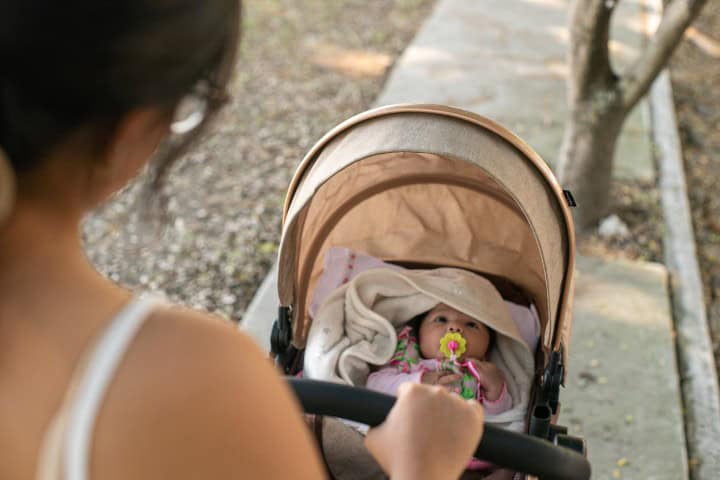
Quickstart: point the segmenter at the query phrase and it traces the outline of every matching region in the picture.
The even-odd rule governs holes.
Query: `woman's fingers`
[[[457,478],[463,470],[468,460],[472,455],[482,435],[484,414],[481,406],[475,401],[467,401],[439,386],[430,386],[407,383],[398,388],[398,400],[383,425],[369,431],[365,441],[368,448],[385,470],[393,476],[405,475],[409,478]]]
[[[438,379],[437,384],[441,385],[445,385],[456,382],[460,381],[462,379],[462,375],[458,374],[448,374],[443,376],[442,376]]]

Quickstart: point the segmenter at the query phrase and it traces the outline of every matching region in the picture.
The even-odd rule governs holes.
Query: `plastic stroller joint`
[[[543,376],[541,392],[541,403],[545,403],[550,407],[552,414],[556,414],[559,406],[559,394],[560,386],[563,385],[564,373],[564,364],[562,356],[563,348],[558,351],[553,351],[550,356],[550,360],[547,367],[544,372]]]
[[[290,307],[280,306],[278,309],[278,317],[273,324],[271,336],[271,350],[273,354],[278,354],[284,352],[289,347],[291,339]]]
[[[587,447],[586,442],[583,438],[569,435],[565,434],[558,434],[554,437],[553,442],[555,445],[570,449],[586,457],[587,455]]]
[[[567,203],[569,207],[574,207],[578,206],[571,191],[566,189],[564,191],[563,189],[563,194]]]
[[[552,416],[558,413],[559,403],[559,389],[562,384],[564,375],[564,368],[562,358],[563,348],[558,351],[554,351],[550,354],[550,358],[541,378],[541,382],[539,391],[531,411],[531,415],[529,425],[529,434],[533,436],[552,441],[555,436],[559,433],[565,433],[552,428]]]
[[[548,429],[548,438],[551,442],[555,443],[555,438],[559,435],[567,435],[568,431],[567,427],[561,425],[551,424]]]
[[[276,363],[281,366],[284,372],[288,373],[291,365],[296,355],[296,350],[291,344],[292,333],[291,318],[292,312],[290,307],[284,306],[278,307],[278,317],[273,324],[270,341],[271,345],[271,351],[276,360]]]
[[[552,417],[550,409],[546,404],[541,404],[539,405],[535,405],[533,409],[529,427],[529,433],[533,436],[544,439],[550,439],[551,416]]]

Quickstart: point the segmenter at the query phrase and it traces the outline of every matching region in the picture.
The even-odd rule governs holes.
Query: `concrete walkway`
[[[687,479],[687,460],[666,271],[663,265],[609,261],[599,258],[579,258],[574,325],[567,387],[561,394],[562,410],[560,422],[587,439],[594,479],[657,479],[678,480]],[[564,0],[439,0],[435,9],[396,65],[376,105],[406,102],[447,104],[471,110],[497,120],[524,138],[547,160],[551,162],[559,149],[566,107],[565,88],[568,1]],[[617,175],[624,178],[655,179],[646,104],[642,102],[626,124],[619,148]],[[614,17],[612,49],[622,65],[638,53],[644,40],[642,3],[638,0],[625,0]],[[269,331],[277,305],[274,269],[260,288],[242,323],[264,348],[269,348]]]

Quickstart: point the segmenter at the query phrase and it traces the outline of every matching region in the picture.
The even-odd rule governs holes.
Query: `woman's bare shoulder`
[[[108,392],[107,401],[100,414],[95,442],[97,474],[106,479],[110,471],[119,478],[205,478],[235,476],[251,478],[283,476],[294,470],[307,478],[320,478],[319,463],[295,401],[268,358],[254,342],[230,323],[208,314],[178,307],[163,307],[153,313],[141,330]],[[284,462],[272,461],[279,456]]]
[[[267,366],[271,365],[270,359],[260,349],[250,337],[239,330],[236,324],[211,314],[179,306],[163,306],[155,310],[148,319],[136,341],[138,353],[152,357],[172,356],[176,360],[180,358],[190,360],[188,375],[194,373],[198,368],[202,370],[202,359],[227,360],[216,368],[226,367],[231,368],[246,366],[253,367],[258,361]],[[158,362],[162,358],[155,358]]]
[[[258,372],[271,377],[274,372],[271,360],[255,343],[250,337],[240,331],[235,324],[214,315],[178,306],[163,306],[152,313],[139,333],[124,366],[129,370],[135,370],[131,376],[134,381],[146,382],[154,386],[159,379],[163,382],[163,392],[170,396],[183,395],[202,385],[208,389],[216,378],[228,377],[232,379],[248,374],[253,382],[262,382]]]

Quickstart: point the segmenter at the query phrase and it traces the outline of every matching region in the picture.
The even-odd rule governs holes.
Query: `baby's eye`
[[[470,321],[466,323],[466,326],[471,329],[479,329],[479,327],[477,323],[473,321]]]
[[[446,317],[442,316],[435,317],[434,322],[442,324],[448,323]]]

